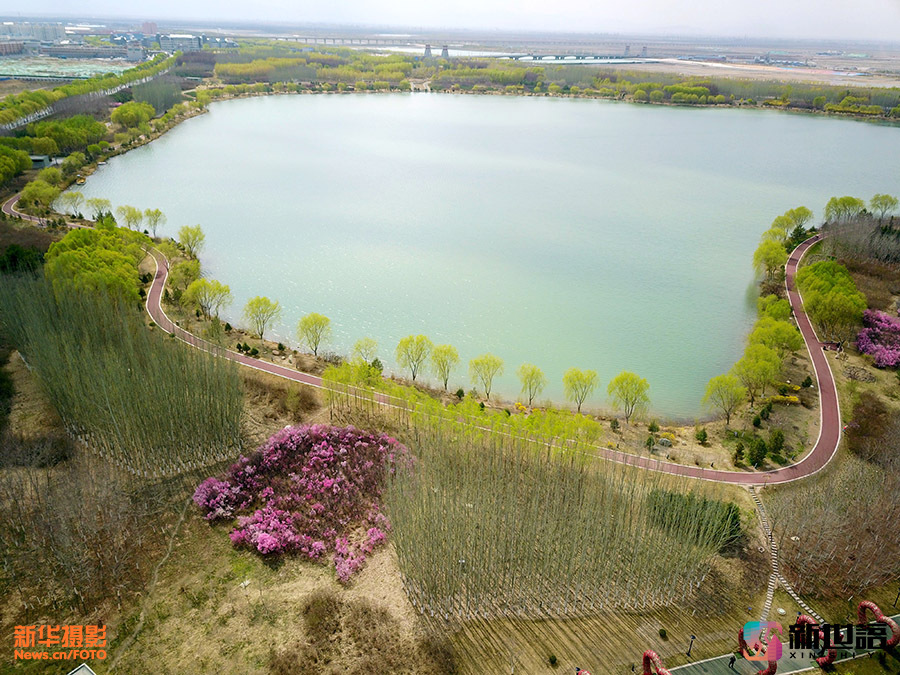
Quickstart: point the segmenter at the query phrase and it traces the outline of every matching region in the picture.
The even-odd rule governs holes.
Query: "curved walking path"
[[[16,209],[18,202],[21,197],[21,193],[16,193],[4,202],[0,208],[4,214],[11,217],[15,217],[42,225],[44,224],[44,219],[21,212]]]
[[[793,282],[800,262],[808,249],[822,238],[818,234],[802,243],[791,253],[786,265],[786,281],[788,298],[811,358],[816,377],[820,400],[819,435],[811,451],[799,462],[790,466],[764,472],[743,472],[706,469],[700,467],[679,465],[600,447],[596,448],[598,456],[624,464],[690,478],[748,486],[785,483],[813,475],[827,465],[836,452],[841,436],[841,421],[836,386],[824,349],[802,307],[802,299]],[[216,346],[175,325],[162,308],[161,301],[168,274],[168,260],[158,251],[152,248],[151,253],[157,268],[146,301],[146,308],[153,321],[163,329],[190,345],[229,359],[242,365],[290,380],[320,388],[326,388],[321,378]],[[379,396],[379,403],[391,405],[386,396]]]
[[[6,215],[10,217],[17,218],[33,223],[40,227],[45,227],[48,219],[46,218],[35,216],[19,211],[16,207],[21,197],[21,193],[16,193],[0,205],[0,209]],[[67,223],[66,226],[70,228],[83,228],[90,229],[91,226],[75,223]]]

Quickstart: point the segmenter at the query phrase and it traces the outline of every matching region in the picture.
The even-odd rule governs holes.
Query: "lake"
[[[542,398],[563,401],[562,374],[569,366],[597,369],[602,383],[588,407],[605,407],[608,380],[627,368],[649,380],[653,411],[665,417],[691,419],[704,414],[700,401],[708,378],[728,370],[740,354],[756,312],[752,252],[774,217],[802,203],[820,215],[829,196],[899,193],[900,128],[846,120],[766,111],[669,107],[557,98],[421,94],[262,96],[213,104],[208,114],[189,120],[152,143],[111,160],[80,186],[86,197],[102,196],[120,204],[163,209],[169,221],[160,233],[174,236],[181,225],[201,223],[208,237],[201,259],[207,275],[230,285],[236,301],[221,317],[239,325],[242,307],[251,296],[266,295],[283,303],[284,321],[270,336],[296,346],[295,325],[302,314],[315,311],[331,317],[334,331],[330,350],[346,354],[358,337],[374,336],[387,370],[395,370],[394,349],[401,336],[420,333],[458,348],[462,361],[450,384],[469,390],[467,360],[487,351],[499,355],[507,364],[493,391],[512,400],[520,391],[514,371],[524,361],[542,366],[550,382]]]

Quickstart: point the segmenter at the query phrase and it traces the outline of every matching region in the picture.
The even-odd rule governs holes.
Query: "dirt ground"
[[[13,351],[6,366],[6,370],[11,375],[15,392],[9,417],[9,432],[28,440],[34,440],[52,433],[60,433],[64,431],[61,419],[45,397],[36,378],[30,373],[24,360],[17,351]]]
[[[161,669],[165,672],[266,673],[271,655],[304,638],[305,632],[302,616],[303,603],[315,592],[326,588],[348,601],[364,599],[388,612],[402,634],[414,637],[421,629],[418,620],[403,591],[391,549],[385,549],[370,558],[362,572],[349,588],[341,588],[328,567],[290,558],[272,564],[251,553],[233,549],[224,526],[212,527],[201,519],[198,513],[192,513],[179,536],[173,553],[148,604],[148,619],[135,646],[122,655],[118,668],[120,672],[148,672]],[[115,627],[112,654],[123,636],[129,633],[135,622],[134,615],[122,617]]]

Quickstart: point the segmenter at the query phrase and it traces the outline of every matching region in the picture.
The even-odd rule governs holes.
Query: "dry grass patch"
[[[404,595],[391,547],[376,552],[348,588],[339,586],[331,569],[295,558],[265,559],[250,552],[233,549],[225,527],[213,527],[192,513],[185,524],[148,607],[146,624],[136,643],[123,655],[116,672],[155,672],[278,673],[382,672],[437,673],[453,671],[400,669],[366,670],[363,656],[387,649],[420,664],[428,662],[427,635]],[[114,641],[110,654],[133,628],[138,608],[110,622]],[[385,626],[374,633],[367,627]],[[303,666],[307,659],[313,668]]]
[[[15,394],[13,398],[9,418],[9,432],[24,440],[31,440],[64,433],[62,421],[45,396],[37,379],[28,369],[24,361],[17,351],[13,351],[5,368],[11,377]]]
[[[326,422],[327,417],[321,408],[321,394],[310,386],[292,382],[276,376],[247,368],[240,368],[239,371],[244,388],[244,413],[242,419],[242,431],[248,447],[255,447],[266,441],[272,434],[286,426],[304,423]]]

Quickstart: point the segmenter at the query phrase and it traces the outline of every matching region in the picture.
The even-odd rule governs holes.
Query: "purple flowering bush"
[[[875,367],[883,368],[900,366],[900,317],[893,317],[886,313],[875,310],[866,310],[863,315],[863,321],[864,327],[860,332],[857,338],[857,348],[861,353],[873,355]]]
[[[263,554],[297,553],[314,560],[325,560],[331,551],[338,579],[344,584],[362,567],[367,556],[386,540],[390,525],[381,508],[381,497],[385,476],[399,465],[410,461],[406,447],[384,434],[375,435],[350,427],[339,428],[326,425],[289,427],[277,433],[249,457],[242,456],[229,470],[225,478],[209,477],[197,487],[193,499],[208,521],[236,519],[230,538],[235,546],[248,548]]]

